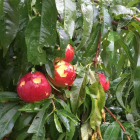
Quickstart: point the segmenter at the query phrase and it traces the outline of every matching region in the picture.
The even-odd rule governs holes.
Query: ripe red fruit
[[[20,79],[18,84],[17,87],[17,92],[21,99],[25,101],[26,102],[32,102],[39,101],[48,97],[49,97],[49,96],[51,92],[51,87],[49,83],[43,73],[36,71],[38,72],[32,73],[31,72],[25,75]]]
[[[104,74],[99,74],[98,77],[99,75],[99,79],[100,83],[102,86],[105,92],[106,91],[109,89],[110,85],[109,80],[107,81]]]
[[[68,43],[65,53],[65,58],[61,59],[69,63],[71,62],[74,56],[74,51],[73,47],[69,44]]]
[[[69,63],[62,60],[55,60],[54,63],[55,74],[54,75],[54,79],[53,79],[50,77],[49,77],[51,82],[56,86],[58,87],[62,87],[71,86],[73,83],[76,76],[76,75],[75,71],[74,66]]]

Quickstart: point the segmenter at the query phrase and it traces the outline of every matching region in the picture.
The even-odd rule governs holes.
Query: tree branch
[[[104,107],[105,110],[118,122],[123,131],[127,131],[125,129],[119,120],[117,120],[117,118],[113,115],[115,114],[111,114],[113,113],[106,107]],[[126,134],[127,139],[130,140],[131,140],[129,136],[127,135]]]
[[[99,54],[100,47],[101,41],[101,32],[100,34],[98,44],[96,52],[96,55],[93,61],[94,66],[96,69],[97,65],[97,60],[98,62],[97,58]]]

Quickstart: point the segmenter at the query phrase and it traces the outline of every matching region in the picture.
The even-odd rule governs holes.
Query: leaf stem
[[[104,106],[104,109],[116,120],[119,124],[123,131],[127,131],[125,129],[119,120],[118,121],[114,114],[112,114],[112,113],[108,108]],[[131,140],[129,136],[127,135],[125,136],[128,138],[126,139]]]

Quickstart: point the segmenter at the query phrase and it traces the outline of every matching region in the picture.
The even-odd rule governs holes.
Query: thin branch
[[[97,66],[97,60],[98,62],[97,58],[99,54],[100,47],[101,41],[101,32],[100,34],[98,44],[96,52],[96,55],[93,61],[95,69]]]
[[[115,114],[111,114],[113,113],[106,107],[104,107],[105,110],[118,122],[123,131],[127,131],[125,129],[119,120],[117,120],[117,118],[113,115]],[[129,136],[127,135],[126,134],[127,139],[130,140],[131,140]]]

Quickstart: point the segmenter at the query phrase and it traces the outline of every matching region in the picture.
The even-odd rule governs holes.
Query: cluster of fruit
[[[17,92],[21,99],[25,101],[26,102],[33,102],[40,101],[40,100],[48,98],[51,93],[51,87],[48,81],[43,73],[36,71],[35,73],[31,73],[31,72],[25,75],[20,79],[18,84],[17,87]],[[65,52],[65,58],[56,58],[53,63],[55,72],[54,75],[54,79],[49,76],[48,76],[50,81],[57,87],[62,87],[71,86],[73,83],[75,79],[76,75],[75,71],[74,66],[70,64],[74,56],[74,51],[73,47],[69,44],[68,45]],[[101,74],[99,74],[99,79],[100,83],[103,87],[104,91],[108,90],[109,86],[109,81],[106,81],[105,75]]]
[[[32,102],[39,101],[48,97],[51,93],[51,87],[48,81],[43,73],[36,71],[35,73],[31,73],[31,72],[25,75],[20,79],[18,84],[17,87],[17,92],[21,99],[25,101],[26,102]],[[56,86],[58,87],[62,87],[71,86],[73,83],[75,79],[76,75],[75,71],[74,66],[70,64],[74,56],[74,51],[73,47],[69,44],[68,45],[65,52],[65,58],[56,58],[53,63],[54,67],[54,71],[55,71],[54,75],[54,79],[49,76],[49,80]]]

